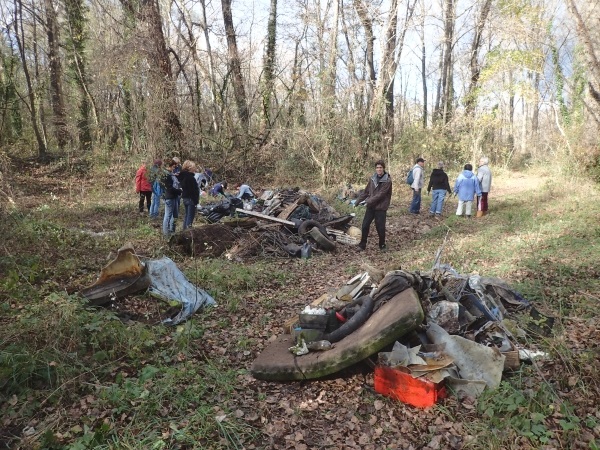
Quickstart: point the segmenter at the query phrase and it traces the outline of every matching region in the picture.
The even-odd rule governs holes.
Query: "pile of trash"
[[[197,287],[191,283],[173,261],[167,257],[153,260],[149,259],[140,259],[131,244],[126,244],[118,250],[116,257],[103,267],[97,280],[89,286],[83,288],[80,292],[82,296],[86,298],[91,305],[98,306],[104,306],[125,297],[147,291],[151,296],[168,303],[173,303],[179,305],[179,313],[160,322],[165,325],[177,325],[185,321],[198,310],[203,307],[216,305],[214,298],[206,291]]]
[[[297,358],[318,351],[327,351],[317,357],[324,364],[328,350],[336,348],[336,342],[348,347],[349,341],[360,339],[361,328],[376,326],[377,320],[370,320],[386,303],[397,300],[400,293],[411,289],[417,295],[422,309],[422,321],[411,330],[395,337],[393,346],[387,343],[361,342],[361,346],[372,346],[375,350],[371,356],[376,356],[375,387],[376,391],[399,398],[417,406],[431,406],[418,396],[404,399],[405,390],[394,387],[400,380],[433,395],[430,399],[434,403],[437,394],[442,398],[445,387],[476,398],[485,388],[494,389],[499,386],[504,371],[517,369],[522,361],[547,357],[546,353],[526,348],[530,335],[549,335],[555,319],[543,315],[529,302],[502,280],[498,278],[459,274],[450,266],[437,264],[432,271],[424,273],[393,270],[384,275],[372,271],[359,274],[347,282],[335,292],[326,295],[312,303],[312,317],[307,317],[306,311],[285,324],[295,343],[287,350]],[[517,326],[518,315],[525,327]]]
[[[170,246],[186,255],[216,257],[226,252],[228,259],[241,260],[248,257],[259,256],[300,257],[308,258],[315,252],[322,251],[333,252],[338,244],[347,245],[357,245],[360,240],[360,229],[351,224],[355,214],[340,215],[324,200],[318,196],[296,188],[295,189],[267,190],[257,199],[243,201],[240,199],[227,197],[215,203],[199,205],[199,217],[203,218],[206,224],[179,232],[170,239]],[[224,235],[228,237],[226,245],[222,242],[217,243],[214,237]]]

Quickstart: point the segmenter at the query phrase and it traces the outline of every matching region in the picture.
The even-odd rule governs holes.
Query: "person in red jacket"
[[[375,221],[375,226],[379,239],[379,247],[382,251],[386,250],[386,215],[391,201],[392,191],[392,181],[390,176],[385,170],[385,164],[383,160],[378,160],[375,164],[375,172],[369,180],[363,193],[358,196],[355,205],[356,206],[364,202],[366,210],[362,225],[362,235],[361,240],[358,246],[359,250],[365,250],[371,222]]]
[[[152,194],[152,187],[147,176],[147,170],[146,165],[144,162],[137,171],[135,178],[135,183],[136,191],[139,195],[139,212],[142,213],[144,212],[144,199],[147,205],[147,210],[150,211]]]

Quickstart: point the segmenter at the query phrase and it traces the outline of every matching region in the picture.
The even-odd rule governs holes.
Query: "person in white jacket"
[[[488,193],[490,192],[492,180],[492,175],[491,171],[488,166],[490,160],[486,157],[481,157],[479,163],[477,171],[477,179],[479,180],[481,191],[480,208],[484,215],[487,214],[488,208]]]
[[[417,158],[415,165],[412,170],[413,172],[413,183],[411,184],[411,188],[413,191],[413,196],[409,210],[410,214],[419,214],[421,205],[421,197],[422,189],[424,185],[424,168],[425,160],[422,158]]]

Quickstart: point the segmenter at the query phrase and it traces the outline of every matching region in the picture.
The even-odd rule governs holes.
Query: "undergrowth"
[[[58,202],[9,213],[0,220],[0,232],[7,237],[0,250],[0,406],[3,412],[0,442],[8,448],[87,449],[244,448],[249,442],[260,443],[264,433],[227,406],[243,369],[222,364],[218,356],[203,352],[204,321],[201,312],[177,328],[124,322],[111,310],[89,307],[76,291],[93,281],[99,270],[125,241],[132,242],[140,255],[150,257],[165,253],[177,260],[191,282],[208,290],[231,317],[248,313],[251,301],[263,301],[277,312],[276,296],[263,294],[284,287],[292,294],[302,264],[283,266],[269,260],[256,260],[244,265],[222,259],[199,260],[170,253],[152,221],[135,217],[135,200],[119,193],[104,204],[107,195],[98,188],[85,191],[86,201],[73,207]],[[464,425],[474,438],[468,445],[480,449],[541,448],[545,445],[566,447],[573,442],[586,442],[589,448],[599,448],[590,434],[598,433],[600,419],[594,406],[599,394],[597,353],[575,342],[595,327],[600,286],[597,259],[600,236],[600,196],[595,187],[586,185],[585,191],[568,184],[544,184],[506,194],[501,200],[490,194],[490,215],[470,222],[451,216],[421,239],[385,256],[390,264],[410,270],[429,268],[437,248],[442,247],[442,260],[460,272],[505,278],[543,313],[556,319],[552,332],[521,343],[548,354],[554,365],[528,364],[503,381],[499,389],[482,395]],[[360,224],[361,210],[335,203],[339,213],[357,213]],[[245,352],[255,344],[250,340],[239,339],[234,346]],[[234,323],[226,316],[216,324],[225,333]],[[348,276],[356,274],[359,266],[356,261],[348,261]],[[439,413],[455,420],[462,420],[440,408]],[[527,318],[521,318],[517,325],[528,328]],[[498,180],[498,185],[510,185],[510,181]],[[260,322],[268,327],[269,317]]]

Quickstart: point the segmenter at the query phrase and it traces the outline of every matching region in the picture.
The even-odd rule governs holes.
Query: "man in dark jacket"
[[[432,215],[441,216],[446,192],[453,194],[449,184],[449,180],[447,174],[443,171],[444,164],[438,161],[437,168],[432,171],[427,189],[428,195],[433,188],[433,194],[432,201],[429,212]]]
[[[362,236],[359,245],[359,250],[365,250],[370,227],[371,223],[375,220],[375,225],[379,239],[379,248],[383,251],[386,247],[385,234],[385,230],[387,210],[390,204],[392,192],[392,181],[390,176],[385,170],[385,164],[383,160],[378,160],[375,165],[375,172],[368,182],[364,191],[356,200],[356,206],[364,202],[366,206],[366,210],[362,226]]]

